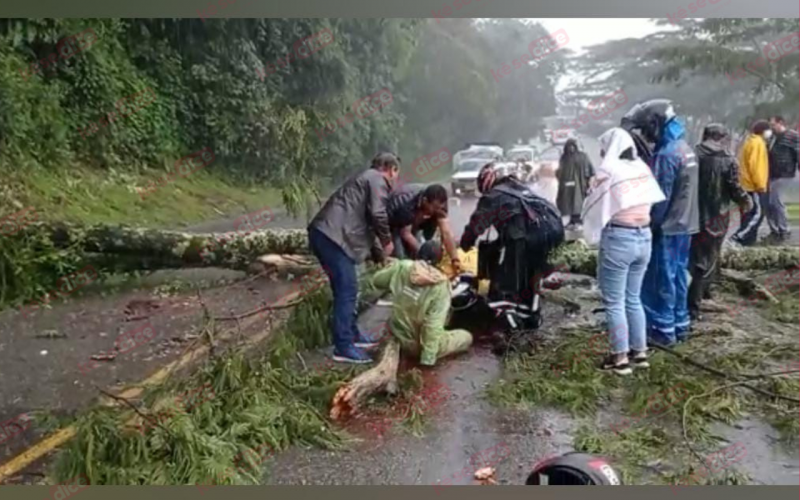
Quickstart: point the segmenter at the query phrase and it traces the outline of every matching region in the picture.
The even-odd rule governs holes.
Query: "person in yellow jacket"
[[[764,219],[767,200],[767,191],[769,172],[768,142],[772,133],[769,122],[765,120],[758,120],[752,127],[751,132],[740,151],[739,162],[739,174],[741,187],[746,191],[752,202],[750,210],[742,213],[740,227],[732,238],[733,242],[743,246],[750,246],[756,242],[759,228]]]
[[[447,330],[445,326],[448,320],[451,306],[451,291],[448,277],[433,265],[441,262],[442,252],[441,243],[430,241],[424,244],[417,255],[420,260],[393,260],[373,276],[372,283],[379,290],[390,291],[392,295],[392,310],[388,325],[389,333],[400,342],[401,350],[406,354],[419,357],[420,364],[424,366],[433,366],[439,359],[457,353],[467,351],[472,344],[472,335],[467,330]]]

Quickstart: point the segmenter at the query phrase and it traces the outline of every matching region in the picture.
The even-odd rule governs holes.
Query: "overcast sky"
[[[550,33],[564,29],[569,37],[568,47],[577,52],[589,46],[616,39],[633,38],[638,38],[666,28],[657,26],[648,19],[624,18],[549,18],[545,19],[537,19]]]
[[[612,40],[630,38],[640,38],[658,31],[667,30],[671,27],[657,26],[648,19],[638,18],[546,18],[537,20],[551,33],[564,29],[570,39],[566,47],[579,54],[588,47]],[[556,84],[556,90],[561,91],[568,86],[572,78],[581,78],[580,74],[565,74],[560,77]]]

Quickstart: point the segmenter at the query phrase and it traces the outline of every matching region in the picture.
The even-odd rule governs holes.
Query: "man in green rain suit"
[[[392,310],[388,325],[389,331],[398,341],[404,354],[419,356],[420,364],[424,366],[434,366],[437,360],[456,353],[467,351],[472,343],[472,336],[467,330],[446,330],[445,326],[448,320],[451,304],[451,293],[449,280],[445,274],[433,266],[441,260],[442,254],[441,243],[430,241],[425,243],[418,253],[419,260],[393,260],[383,269],[377,272],[373,278],[373,284],[377,289],[392,292]]]

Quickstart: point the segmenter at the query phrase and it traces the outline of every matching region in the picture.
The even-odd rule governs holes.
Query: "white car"
[[[451,179],[451,190],[454,195],[458,196],[466,194],[473,194],[477,193],[477,179],[480,169],[485,165],[493,161],[493,158],[468,158],[462,160],[456,164],[454,173]]]
[[[506,151],[506,160],[510,162],[522,161],[524,163],[533,163],[538,155],[535,148],[528,146],[516,146]]]
[[[481,168],[488,163],[502,161],[503,149],[495,146],[473,145],[467,149],[456,153],[453,159],[454,173],[451,178],[451,188],[452,194],[458,196],[471,193],[477,193],[477,177]]]

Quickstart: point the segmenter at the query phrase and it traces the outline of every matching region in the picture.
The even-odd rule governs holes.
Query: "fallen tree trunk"
[[[26,232],[45,233],[58,249],[76,245],[85,252],[94,254],[103,265],[116,267],[122,270],[147,270],[207,266],[245,270],[261,256],[268,254],[299,254],[308,255],[307,231],[303,229],[273,229],[244,232],[194,234],[185,232],[107,225],[83,226],[65,223],[38,223],[25,228]],[[741,271],[797,268],[800,254],[798,247],[751,247],[724,251],[722,257],[722,267]],[[597,252],[580,241],[563,244],[550,260],[564,271],[595,276]]]
[[[362,373],[340,388],[333,398],[329,417],[334,421],[343,419],[357,412],[358,408],[367,396],[381,391],[385,391],[391,394],[395,393],[397,389],[397,378],[400,356],[400,345],[394,338],[390,337],[383,352],[379,363],[373,368]]]
[[[727,249],[723,251],[722,256],[721,267],[740,271],[763,270],[784,270],[800,267],[800,249],[796,247],[778,246],[780,247],[749,247],[738,249]],[[577,241],[565,244],[554,252],[550,262],[560,271],[568,271],[574,273],[595,276],[596,272],[597,251],[588,247],[585,243]]]
[[[30,226],[24,230],[28,235],[45,233],[57,248],[77,247],[94,256],[97,261],[111,265],[114,258],[119,258],[116,267],[126,270],[141,269],[151,270],[187,267],[210,266],[244,270],[259,257],[266,254],[288,254],[307,253],[307,234],[306,230],[276,229],[247,232],[212,233],[198,234],[183,232],[100,224],[91,226],[84,226],[66,223],[39,223]]]

